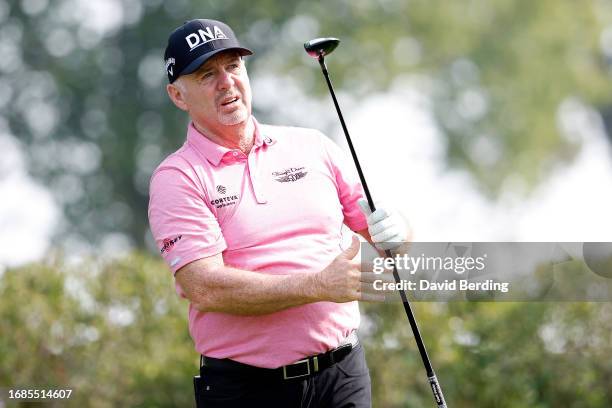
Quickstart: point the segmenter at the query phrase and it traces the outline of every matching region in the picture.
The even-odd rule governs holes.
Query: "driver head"
[[[338,45],[340,40],[336,38],[319,38],[308,41],[304,44],[304,48],[309,55],[314,58],[318,58],[321,56],[325,56],[333,52]]]

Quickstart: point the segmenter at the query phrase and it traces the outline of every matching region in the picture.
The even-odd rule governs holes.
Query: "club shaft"
[[[408,318],[422,361],[425,368],[432,392],[438,408],[447,408],[441,387],[434,372],[423,341],[413,312],[404,290],[400,290],[399,292],[405,312]],[[393,274],[395,282],[399,284],[401,280],[395,264],[393,264]],[[390,258],[393,257],[390,250],[386,250],[385,255]]]
[[[356,166],[360,180],[362,185],[369,205],[371,210],[375,212],[375,206],[357,156],[341,111],[326,67],[323,57],[321,55],[318,59],[320,65],[331,95],[344,133],[354,162]]]
[[[432,367],[413,312],[404,290],[399,290],[400,296],[421,356],[436,403],[439,408],[447,408],[442,391],[441,387],[439,383]],[[368,187],[345,122],[335,94],[323,56],[319,56],[318,60],[327,84],[336,110],[354,162],[371,211],[375,211],[375,206]],[[399,284],[401,280],[395,264],[393,266],[393,274],[395,281]],[[393,257],[390,250],[385,250],[386,257]]]

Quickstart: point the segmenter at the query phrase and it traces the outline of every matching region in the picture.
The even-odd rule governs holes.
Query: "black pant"
[[[362,346],[359,344],[340,362],[322,371],[304,379],[284,380],[280,379],[262,378],[252,374],[244,376],[240,374],[216,371],[208,367],[201,367],[202,387],[200,401],[203,408],[249,408],[253,407],[282,408],[371,408],[371,386],[369,373]]]

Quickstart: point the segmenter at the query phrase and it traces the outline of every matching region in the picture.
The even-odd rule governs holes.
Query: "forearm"
[[[320,300],[317,293],[316,275],[311,273],[294,273],[290,275],[271,275],[237,269],[225,266],[221,266],[207,271],[199,271],[193,275],[192,279],[197,279],[197,282],[185,282],[184,287],[192,288],[188,296],[192,303],[198,310],[210,312],[221,312],[242,315],[258,315],[267,314]]]
[[[293,272],[287,275],[273,275],[237,269],[225,265],[222,256],[218,254],[192,262],[178,270],[175,275],[175,279],[195,308],[207,312],[220,312],[241,315],[259,315],[272,313],[296,306],[323,301],[342,303],[358,300],[371,301],[383,300],[379,294],[373,292],[371,285],[374,273],[361,273],[360,263],[354,260],[359,250],[359,240],[354,236],[350,247],[343,251],[323,270],[314,272]]]

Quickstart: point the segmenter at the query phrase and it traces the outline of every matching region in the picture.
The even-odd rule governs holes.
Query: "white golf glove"
[[[378,250],[393,250],[399,248],[408,238],[408,229],[406,224],[400,215],[391,209],[377,205],[376,209],[372,214],[368,202],[364,199],[360,199],[358,203],[367,220],[368,226],[368,231],[373,242]]]

